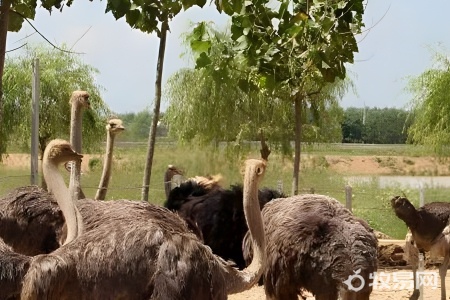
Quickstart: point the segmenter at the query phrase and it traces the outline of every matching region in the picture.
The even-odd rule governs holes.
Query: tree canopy
[[[442,154],[448,154],[448,146],[450,143],[450,94],[447,89],[450,85],[450,59],[443,53],[436,52],[434,58],[434,66],[418,76],[410,79],[409,84],[407,88],[413,96],[410,102],[412,109],[412,114],[414,117],[414,121],[408,132],[408,138],[414,143],[432,146],[436,152]]]
[[[169,125],[170,133],[181,141],[199,141],[205,143],[211,143],[225,141],[239,145],[242,140],[258,140],[261,129],[273,149],[278,149],[285,154],[292,154],[291,142],[294,138],[294,126],[295,122],[290,99],[291,95],[287,89],[280,88],[275,91],[254,87],[250,78],[252,70],[239,59],[226,59],[228,64],[226,68],[219,68],[224,59],[223,54],[233,42],[230,35],[223,32],[217,32],[211,24],[200,23],[192,34],[186,36],[186,40],[191,46],[193,58],[198,58],[199,52],[194,50],[202,47],[203,43],[198,41],[199,35],[207,35],[211,36],[207,45],[209,49],[208,63],[205,67],[198,69],[183,69],[171,76],[166,84],[166,96],[170,103],[164,121]],[[320,90],[310,96],[310,103],[304,102],[305,113],[302,119],[302,137],[305,142],[331,141],[336,142],[340,141],[342,137],[340,123],[343,113],[338,103],[348,84],[338,79],[334,84],[327,84]]]
[[[31,106],[32,92],[31,88],[33,60],[39,58],[40,68],[40,114],[39,147],[42,152],[48,141],[55,138],[68,137],[70,126],[70,107],[69,100],[73,91],[78,90],[88,91],[90,95],[91,109],[85,112],[83,118],[83,142],[87,149],[97,146],[104,139],[99,137],[105,136],[105,122],[110,112],[108,108],[101,98],[102,87],[96,84],[95,75],[99,72],[94,68],[84,63],[77,55],[52,49],[45,46],[27,46],[23,55],[7,58],[5,65],[4,84],[4,117],[1,126],[9,129],[4,132],[4,141],[12,141],[25,147],[29,147],[31,131]]]
[[[364,11],[363,0],[338,0],[334,1],[320,0],[316,1],[304,0],[280,1],[275,3],[269,0],[239,2],[229,6],[223,5],[225,11],[230,14],[233,12],[231,30],[233,43],[223,52],[220,66],[213,66],[217,70],[226,70],[231,60],[238,60],[246,64],[252,71],[247,81],[250,88],[256,88],[279,92],[279,90],[291,96],[283,99],[293,105],[293,112],[295,119],[295,153],[292,194],[297,194],[299,179],[302,122],[308,102],[312,112],[316,108],[323,107],[323,103],[315,103],[313,95],[321,94],[328,82],[334,82],[336,78],[344,79],[346,74],[345,63],[353,63],[353,53],[358,51],[355,35],[359,33],[363,25],[362,18]],[[196,62],[198,68],[211,68],[211,50],[212,40],[207,31],[201,29],[202,23],[194,31],[196,39],[191,43],[193,50],[199,53]],[[218,78],[222,81],[227,75],[227,70]],[[326,97],[319,97],[323,102]]]

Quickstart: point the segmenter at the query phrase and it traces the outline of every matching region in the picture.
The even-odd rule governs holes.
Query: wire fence
[[[442,185],[428,185],[421,183],[407,187],[398,185],[386,186],[388,185],[368,188],[364,185],[358,184],[354,186],[347,184],[340,187],[325,185],[316,185],[309,187],[300,187],[299,194],[304,194],[308,193],[328,195],[337,199],[347,206],[348,209],[367,210],[375,210],[390,211],[389,200],[396,195],[404,195],[416,205],[422,205],[426,203],[439,201],[444,202],[450,202],[448,195],[450,188]],[[9,191],[17,187],[30,185],[31,179],[31,175],[24,172],[12,175],[0,176],[0,195],[3,195]],[[108,191],[113,195],[118,192],[122,194],[129,194],[128,199],[140,199],[142,189],[142,185],[138,184],[125,183],[127,184],[116,184],[108,186]],[[164,194],[164,186],[163,182],[150,184],[150,194]],[[268,187],[289,195],[290,187],[285,186],[281,180],[278,180],[276,184]],[[91,184],[83,184],[83,189],[93,196],[99,187]],[[42,178],[40,174],[38,180],[40,183]],[[436,181],[436,177],[429,177]],[[450,176],[448,180],[450,185]],[[180,184],[176,182],[174,185]]]

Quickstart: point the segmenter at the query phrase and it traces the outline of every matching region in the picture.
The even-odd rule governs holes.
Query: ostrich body
[[[217,183],[219,179],[215,178],[196,177],[184,182],[179,186],[170,191],[169,197],[164,206],[173,211],[178,213],[188,224],[190,229],[207,245],[211,248],[214,254],[218,255],[224,259],[233,261],[240,270],[246,266],[242,250],[242,242],[245,235],[248,230],[244,214],[243,203],[243,191],[241,185],[233,185],[228,189],[224,189]],[[265,188],[258,192],[259,203],[261,208],[269,201],[274,198],[285,197],[280,192]]]
[[[120,204],[127,200],[108,202],[97,201],[91,209],[105,205],[110,209],[99,209],[98,215],[91,214],[92,221],[86,220],[86,232],[70,243],[64,245],[48,255],[39,255],[33,258],[23,282],[22,299],[194,299],[226,299],[227,295],[248,289],[257,282],[263,270],[265,242],[264,233],[257,193],[258,184],[265,170],[265,162],[258,160],[247,160],[244,184],[244,209],[249,228],[254,241],[254,259],[247,269],[239,271],[211,252],[187,227],[185,222],[175,214],[164,208],[143,202],[133,202],[133,208]]]
[[[5,243],[0,238],[0,299],[10,300],[17,299],[20,294],[22,279],[26,273],[29,267],[30,257],[25,255],[19,254],[15,252]]]
[[[28,186],[15,189],[0,200],[0,238],[16,252],[30,256],[52,252],[62,244],[61,234],[64,223],[64,218],[61,211],[52,195],[41,188],[36,186]]]
[[[298,298],[304,289],[312,292],[317,300],[337,300],[340,293],[341,299],[368,300],[372,289],[370,285],[370,274],[377,270],[377,239],[366,222],[353,216],[339,201],[323,195],[307,194],[271,201],[266,204],[262,211],[266,237],[266,247],[267,263],[263,277],[266,295],[267,299],[289,300]],[[357,292],[348,290],[348,286],[344,283],[350,276],[357,273],[364,278],[365,284],[362,289]],[[244,254],[246,258],[250,257],[249,252],[249,240],[247,235],[244,241]],[[352,282],[353,287],[359,288],[361,281]]]
[[[43,173],[48,186],[49,191],[54,194],[66,222],[67,228],[67,235],[64,243],[67,244],[73,241],[76,237],[80,235],[78,223],[82,220],[77,219],[77,209],[70,199],[70,195],[68,190],[64,183],[64,180],[58,170],[58,166],[68,161],[73,161],[80,160],[82,156],[74,151],[68,142],[61,140],[54,140],[49,143],[44,152],[43,159]],[[20,294],[21,284],[32,260],[29,256],[14,252],[1,238],[0,241],[0,299],[14,299]]]
[[[113,152],[114,142],[116,135],[122,132],[126,128],[124,128],[120,119],[110,119],[106,127],[107,131],[106,153],[105,156],[103,169],[101,178],[98,189],[95,196],[95,200],[104,200],[106,196],[108,186],[111,175],[111,169]]]
[[[74,150],[78,152],[78,153],[82,153],[82,116],[83,110],[90,108],[89,95],[86,91],[74,91],[71,97],[69,102],[71,105],[71,112],[70,135],[70,142]],[[80,187],[81,165],[81,161],[79,161],[74,163],[71,169],[71,180],[69,185],[69,189],[73,199],[81,199],[86,197]]]
[[[444,257],[443,262],[439,269],[439,273],[441,281],[441,299],[446,300],[445,278],[449,262],[450,254],[450,229],[449,225],[450,219],[450,203],[442,202],[435,202],[429,203],[417,209],[413,205],[409,200],[403,197],[397,196],[391,200],[391,204],[397,217],[404,221],[411,232],[412,238],[417,248],[422,251],[429,251],[431,257]]]

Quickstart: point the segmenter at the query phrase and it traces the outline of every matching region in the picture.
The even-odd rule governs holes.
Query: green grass
[[[189,146],[179,146],[173,143],[162,142],[157,144],[154,156],[150,187],[150,202],[161,205],[165,199],[163,184],[163,176],[168,164],[172,164],[184,170],[186,177],[198,175],[211,175],[220,173],[224,179],[224,186],[242,182],[241,175],[241,166],[244,159],[251,157],[256,158],[260,156],[257,143],[236,159],[222,147],[218,152],[208,148],[200,148]],[[337,145],[321,146],[314,147],[305,146],[302,153],[308,157],[308,163],[302,165],[299,188],[301,193],[312,192],[331,196],[345,204],[345,180],[343,176],[330,171],[324,158],[326,154],[347,155],[357,155],[392,156],[397,155],[412,156],[421,152],[425,155],[432,155],[423,148],[417,149],[412,146],[379,146],[367,149],[359,147],[350,149]],[[356,215],[366,220],[372,227],[394,238],[404,239],[406,228],[403,222],[396,217],[390,207],[390,200],[393,196],[404,194],[418,206],[419,194],[417,190],[406,190],[399,188],[379,189],[375,179],[371,182],[360,183],[353,186],[352,210]],[[110,185],[107,195],[107,200],[120,199],[141,199],[142,176],[145,169],[146,143],[121,145],[114,150],[115,157]],[[292,161],[271,153],[269,160],[269,166],[261,186],[276,188],[281,185],[285,194],[290,194],[292,179]],[[0,165],[0,196],[17,187],[29,184],[29,170],[6,169]],[[94,158],[89,164],[92,169],[82,175],[82,187],[87,197],[94,197],[101,174],[102,159]],[[449,189],[427,189],[425,195],[427,199],[444,199],[449,193]]]

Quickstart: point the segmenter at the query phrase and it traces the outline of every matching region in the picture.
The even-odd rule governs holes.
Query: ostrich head
[[[108,123],[106,126],[107,131],[114,135],[118,134],[124,131],[125,129],[125,128],[122,123],[122,120],[121,120],[117,118],[113,118],[109,120],[108,119]]]
[[[53,163],[56,165],[69,161],[77,160],[81,160],[83,156],[73,150],[70,143],[66,141],[58,139],[54,139],[56,140],[51,141],[46,148],[46,152],[44,154],[45,157],[47,157],[48,161]]]
[[[407,199],[403,197],[399,196],[395,196],[395,197],[391,199],[391,205],[397,217],[404,221],[408,227],[413,228],[414,228],[417,221],[417,212],[415,208],[411,202]]]
[[[71,105],[79,107],[83,108],[88,109],[90,108],[89,93],[85,91],[74,91],[70,99],[70,104],[73,104]]]

